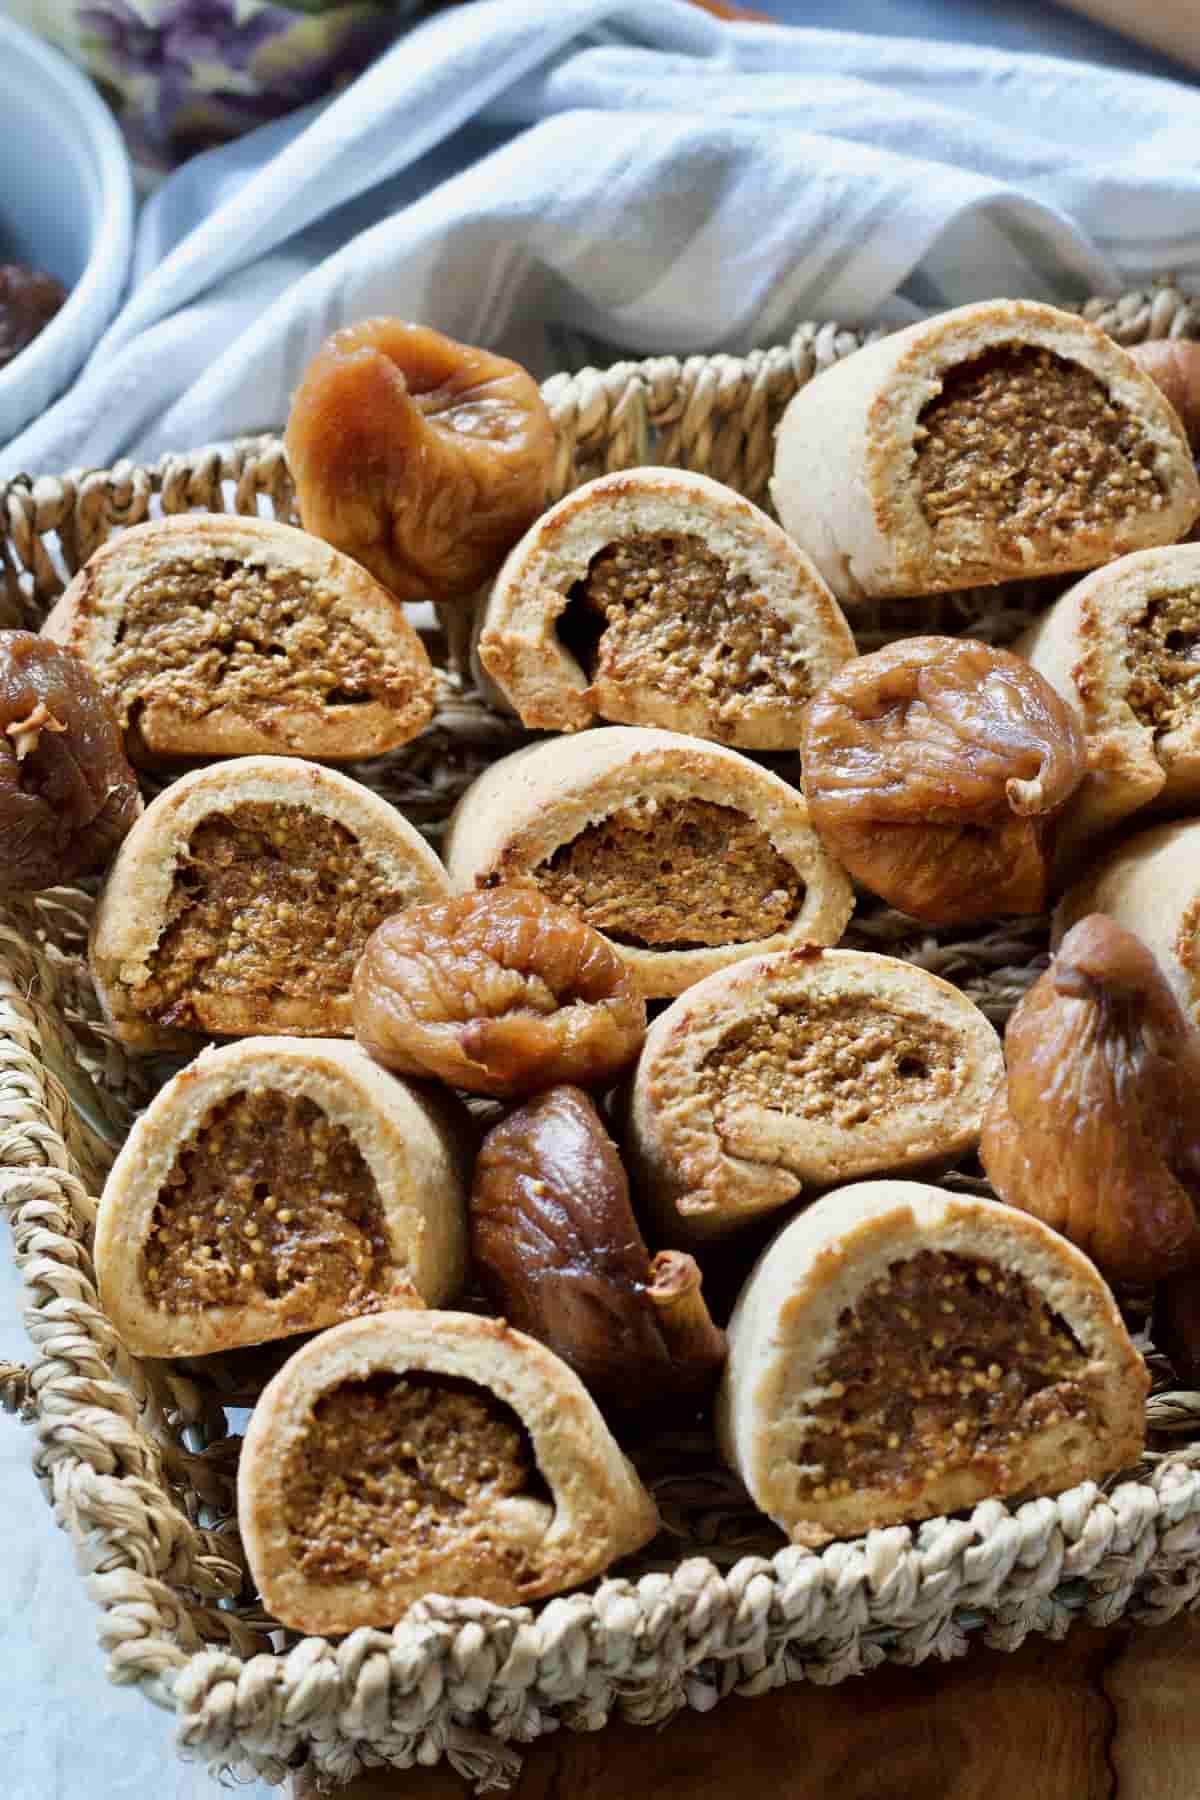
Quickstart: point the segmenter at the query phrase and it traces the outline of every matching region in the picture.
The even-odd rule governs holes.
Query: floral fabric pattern
[[[430,8],[420,0],[241,0],[25,0],[10,10],[54,41],[91,74],[114,107],[137,161],[150,168],[164,168],[326,95],[354,79],[414,16]]]

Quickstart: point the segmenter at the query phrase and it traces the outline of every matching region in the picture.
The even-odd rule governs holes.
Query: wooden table
[[[530,1747],[513,1800],[750,1800],[1195,1800],[1200,1793],[1200,1621],[1199,1617],[1148,1631],[1075,1629],[1061,1645],[1036,1637],[1012,1655],[977,1649],[961,1661],[908,1670],[891,1667],[832,1688],[797,1685],[756,1700],[731,1699],[706,1716],[688,1712],[658,1731],[617,1724],[596,1735],[559,1734]],[[469,1784],[443,1769],[371,1774],[338,1791],[341,1800],[468,1800]],[[317,1789],[303,1776],[295,1783],[294,1800],[314,1800]]]

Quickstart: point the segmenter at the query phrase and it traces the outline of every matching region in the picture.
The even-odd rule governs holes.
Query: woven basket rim
[[[97,1305],[85,1237],[96,1207],[82,1174],[86,1129],[76,1121],[33,1001],[45,974],[37,935],[72,897],[40,896],[0,925],[0,1198],[11,1214],[35,1353],[29,1370],[0,1363],[0,1400],[35,1423],[35,1466],[59,1519],[82,1547],[113,1672],[178,1714],[182,1748],[215,1763],[277,1781],[303,1756],[329,1778],[349,1777],[368,1759],[404,1765],[445,1755],[483,1785],[507,1785],[516,1761],[510,1746],[561,1723],[591,1729],[614,1712],[651,1724],[677,1710],[807,1677],[830,1682],[890,1660],[959,1654],[970,1631],[1012,1648],[1031,1630],[1062,1632],[1070,1618],[1162,1620],[1200,1597],[1200,1477],[1187,1450],[1163,1456],[1145,1478],[1015,1503],[985,1500],[968,1517],[890,1528],[816,1552],[790,1547],[725,1568],[691,1555],[667,1573],[613,1579],[530,1610],[431,1597],[416,1604],[392,1631],[359,1631],[342,1640],[306,1639],[277,1654],[222,1604],[242,1578],[238,1549],[228,1537],[182,1515],[166,1498],[161,1450],[138,1422],[163,1406],[162,1389],[123,1353]],[[686,462],[754,493],[766,485],[774,417],[791,390],[864,340],[841,326],[803,324],[787,344],[744,356],[653,357],[551,378],[543,387],[559,438],[556,493],[589,474],[655,457]],[[0,569],[11,612],[33,619],[102,538],[158,500],[168,512],[211,503],[241,511],[285,503],[289,480],[280,436],[265,432],[136,465],[15,478],[0,486]],[[1200,335],[1200,310],[1167,282],[1081,308],[1121,340]]]

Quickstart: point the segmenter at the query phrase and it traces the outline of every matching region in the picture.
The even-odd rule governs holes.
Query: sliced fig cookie
[[[1097,567],[1125,553],[1179,540],[1200,514],[1200,484],[1179,418],[1155,382],[1099,327],[1073,314],[1027,301],[986,301],[945,312],[874,342],[805,385],[790,402],[779,427],[771,493],[781,521],[843,602],[890,596],[908,597]]]
[[[449,897],[445,868],[414,827],[374,793],[340,773],[288,758],[246,758],[212,765],[182,778],[154,800],[120,848],[97,906],[90,949],[91,969],[105,1013],[122,1041],[141,1048],[184,1046],[198,1034],[234,1036],[273,1032],[315,1036],[349,1035],[351,1028],[350,990],[355,964],[370,933],[386,918],[408,907]]]
[[[612,726],[528,747],[496,762],[466,791],[451,820],[444,850],[451,879],[461,892],[503,884],[531,886],[574,913],[610,940],[647,998],[676,995],[710,972],[761,950],[804,942],[831,943],[841,937],[854,905],[849,878],[820,844],[802,795],[773,773],[727,747],[672,732]]]
[[[656,1508],[578,1378],[551,1351],[501,1322],[456,1312],[395,1313],[333,1327],[290,1358],[263,1392],[247,1430],[239,1468],[238,1515],[250,1567],[265,1606],[284,1624],[307,1633],[336,1634],[395,1623],[411,1602],[431,1592],[506,1605],[520,1604],[577,1586],[648,1543],[658,1527]]]
[[[459,1291],[467,1254],[464,1144],[471,1137],[467,1117],[448,1094],[437,1099],[379,1071],[358,1047],[343,1042],[259,1037],[207,1051],[165,1085],[134,1126],[104,1185],[97,1226],[96,1261],[102,1304],[128,1349],[150,1356],[198,1356],[290,1335],[384,1308],[441,1304]]]
[[[810,561],[772,519],[730,489],[701,474],[653,466],[610,474],[579,487],[541,517],[507,557],[488,600],[478,644],[479,661],[528,727],[574,730],[598,720],[664,727],[747,749],[784,750],[798,746],[800,708],[855,652],[854,639],[833,596]]]
[[[718,1440],[758,1506],[797,1542],[813,1545],[906,1521],[955,1512],[992,1497],[1054,1494],[1129,1466],[1141,1453],[1149,1378],[1111,1294],[1092,1263],[1071,1244],[1032,1216],[1000,1204],[910,1182],[884,1181],[837,1189],[793,1220],[765,1251],[739,1298],[729,1327],[730,1353],[717,1404]]]
[[[985,1107],[1004,1074],[1000,1037],[982,1012],[957,988],[914,964],[871,953],[805,948],[757,956],[699,982],[653,1021],[625,1097],[623,1142],[633,1185],[655,1217],[661,1242],[684,1244],[722,1235],[806,1192],[870,1174],[947,1165],[977,1144]]]
[[[397,599],[358,564],[304,531],[266,519],[187,514],[134,526],[103,545],[74,579],[45,623],[44,634],[79,654],[94,670],[117,709],[133,760],[146,764],[183,757],[289,753],[337,763],[372,756],[406,743],[428,725],[434,706],[434,675],[428,655]]]

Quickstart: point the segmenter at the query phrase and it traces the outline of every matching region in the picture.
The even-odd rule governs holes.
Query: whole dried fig
[[[30,632],[0,630],[0,891],[39,890],[100,869],[141,813],[141,797],[110,705],[89,668],[78,658]]]
[[[544,1342],[572,1367],[605,1408],[624,1412],[651,1410],[671,1399],[699,1398],[712,1386],[725,1355],[724,1337],[708,1316],[694,1259],[674,1250],[651,1259],[632,1214],[626,1171],[591,1099],[575,1086],[558,1086],[519,1107],[486,1135],[476,1165],[471,1202],[472,1256],[488,1296],[509,1323]]]
[[[814,824],[826,848],[862,883],[901,911],[933,925],[958,925],[997,915],[1036,913],[1045,905],[1055,817],[1086,772],[1083,740],[1076,716],[1044,678],[1013,654],[970,639],[927,636],[903,640],[845,665],[814,697],[806,710],[801,744],[802,782]]]
[[[996,1092],[983,1126],[980,1154],[990,1180],[1000,1197],[1062,1232],[1095,1261],[1109,1282],[1145,1284],[1200,1264],[1200,1035],[1186,1018],[1152,955],[1136,936],[1103,915],[1091,914],[1069,930],[1050,966],[1016,1007],[1006,1031],[1007,1083]]]
[[[622,960],[602,936],[568,910],[529,888],[499,888],[412,908],[383,922],[368,939],[353,979],[354,1033],[375,1060],[404,1075],[433,1075],[459,1089],[495,1097],[519,1097],[563,1081],[606,1083],[636,1056],[646,1032],[646,1006]]]
[[[1128,353],[1161,390],[1177,414],[1193,451],[1200,450],[1200,343],[1180,340],[1154,340],[1130,347]]]
[[[553,427],[536,382],[519,364],[396,318],[373,318],[332,334],[310,364],[293,398],[286,429],[286,445],[304,528],[357,560],[402,599],[454,600],[469,596],[489,578],[544,506],[554,447]]]

